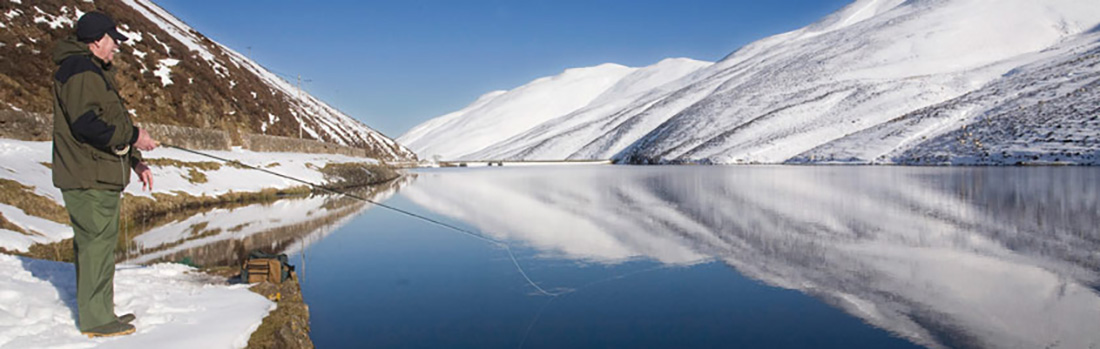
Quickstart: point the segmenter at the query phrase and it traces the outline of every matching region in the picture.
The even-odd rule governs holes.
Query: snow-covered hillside
[[[791,162],[861,162],[923,164],[982,164],[1055,163],[1100,164],[1100,51],[1100,36],[1093,35],[1067,42],[1052,49],[1058,55],[1016,69],[982,88],[955,99],[913,112],[885,123],[826,144],[794,158]]]
[[[409,135],[399,137],[398,141],[426,157],[440,156],[448,160],[482,149],[487,145],[494,144],[526,130],[534,123],[543,122],[580,108],[588,104],[623,77],[632,72],[633,68],[612,64],[606,64],[590,68],[570,69],[557,76],[538,79],[518,89],[504,93],[491,93],[481,97],[461,115],[444,115],[440,121],[428,122],[437,125],[429,130],[425,128],[414,129]]]
[[[709,63],[685,59],[670,59],[646,68],[632,68],[614,64],[606,64],[594,67],[568,70],[557,76],[542,78],[510,91],[499,91],[486,94],[462,110],[433,119],[419,125],[397,139],[425,158],[439,157],[443,159],[500,159],[505,153],[536,152],[531,146],[550,148],[550,154],[540,157],[534,155],[523,158],[561,159],[560,151],[554,151],[553,146],[536,144],[548,138],[544,133],[570,133],[570,128],[583,126],[599,121],[640,95],[652,93],[655,88],[685,75]],[[577,143],[577,138],[562,138],[567,143]]]
[[[649,106],[666,96],[679,86],[676,82],[688,75],[713,63],[680,58],[678,59],[667,59],[653,65],[638,69],[621,79],[585,107],[554,119],[544,122],[521,134],[468,156],[475,159],[542,159],[553,160],[574,157],[572,153],[610,131],[625,114],[622,110]]]
[[[71,34],[77,19],[87,11],[96,10],[106,12],[117,20],[119,30],[131,39],[122,44],[114,63],[118,68],[119,88],[135,121],[225,130],[224,131],[299,137],[367,149],[370,156],[383,160],[406,161],[415,157],[412,152],[387,137],[313,96],[242,54],[210,39],[149,0],[108,0],[96,2],[42,1],[6,1],[0,4],[0,23],[5,29],[0,35],[0,57],[11,63],[0,66],[0,75],[12,83],[0,87],[0,108],[43,114],[52,113],[48,77],[56,68],[50,56],[56,42]]]
[[[444,130],[454,124],[481,125],[475,132],[497,134],[497,142],[467,136],[476,130],[454,133],[441,132],[410,146],[422,156],[432,156],[435,144],[444,144],[454,152],[437,154],[444,158],[517,159],[613,159],[628,162],[780,163],[829,143],[887,124],[913,112],[953,100],[1004,79],[1014,79],[1010,84],[986,90],[1003,98],[1016,93],[1014,87],[1036,85],[1063,88],[1062,84],[1046,81],[1075,69],[1096,73],[1098,68],[1093,64],[1063,65],[1052,63],[1044,74],[1009,74],[1041,61],[1071,61],[1077,57],[1087,57],[1085,44],[1095,41],[1100,22],[1100,3],[1092,1],[974,0],[859,0],[809,26],[751,43],[715,63],[653,85],[649,91],[631,90],[633,98],[599,98],[580,109],[551,118],[527,118],[534,106],[516,111],[497,109],[490,103],[477,108],[480,112],[451,114],[449,123],[430,122],[416,131],[424,135],[426,126]],[[830,149],[856,154],[848,159],[865,163],[909,148],[944,148],[943,143],[926,143],[929,130],[958,128],[958,122],[974,118],[957,116],[927,119],[917,129],[900,132],[927,138],[895,137],[888,141],[852,138]],[[1095,143],[1074,143],[1071,150],[1054,142],[1044,142],[1042,152],[1088,153],[1098,149]],[[1087,123],[1072,123],[1065,132],[1083,137],[1090,133]],[[483,115],[511,120],[507,129],[500,132]],[[1071,103],[1098,103],[1093,94],[1084,93]],[[1015,113],[1017,119],[1034,117],[1034,110]],[[1086,86],[1090,81],[1078,76],[1071,85]],[[1045,103],[1047,93],[1032,89],[1040,96],[1031,100]],[[1017,144],[1026,140],[1007,137],[1002,141]],[[550,91],[546,98],[553,101],[561,91]],[[889,157],[905,163],[917,157]],[[813,154],[797,160],[816,159]]]
[[[215,73],[229,78],[224,66],[230,64],[256,75],[269,86],[291,100],[290,113],[298,124],[302,124],[302,131],[314,139],[325,140],[345,145],[374,144],[380,149],[387,151],[388,159],[406,159],[410,157],[407,149],[397,144],[392,140],[293,85],[249,58],[221,44],[204,37],[195,36],[196,31],[149,0],[121,0],[126,4],[138,11],[210,64]],[[278,122],[277,117],[266,121],[264,128],[268,124]],[[221,60],[210,51],[221,51]]]

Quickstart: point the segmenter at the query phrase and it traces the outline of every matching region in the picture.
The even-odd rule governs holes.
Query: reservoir
[[[487,348],[743,348],[1100,347],[1100,176],[1098,169],[1077,167],[977,167],[693,166],[549,166],[413,170],[399,181],[371,192],[372,200],[437,221],[432,223],[368,203],[336,204],[337,198],[321,197],[280,201],[263,207],[301,203],[300,209],[253,208],[249,216],[293,220],[302,215],[341,214],[270,244],[292,254],[311,313],[312,339],[320,347]],[[161,256],[190,254],[154,228],[145,239]],[[208,223],[228,227],[196,241],[226,234],[242,222]]]

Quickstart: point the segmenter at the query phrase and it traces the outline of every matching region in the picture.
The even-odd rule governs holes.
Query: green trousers
[[[114,290],[115,252],[119,230],[120,191],[88,189],[72,189],[62,191],[67,210],[70,216],[74,232],[75,263],[77,286],[78,326],[82,332],[117,320],[114,311]]]

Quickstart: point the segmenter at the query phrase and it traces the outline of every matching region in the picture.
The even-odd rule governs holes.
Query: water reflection
[[[1096,289],[1100,281],[1100,171],[1090,168],[725,167],[616,167],[578,168],[426,170],[403,194],[419,205],[473,225],[494,238],[516,241],[537,249],[545,257],[561,257],[596,263],[615,264],[637,258],[653,259],[669,265],[689,265],[717,258],[745,275],[772,285],[802,291],[875,325],[928,347],[1100,347],[1100,297]]]
[[[353,199],[329,195],[314,196],[284,199],[273,202],[229,208],[217,208],[185,217],[147,230],[134,238],[129,263],[145,264],[166,261],[172,262],[185,261],[201,266],[218,266],[237,265],[252,249],[261,249],[272,252],[293,254],[320,240],[374,205]],[[396,193],[398,189],[412,181],[412,177],[403,177],[380,185],[357,189],[354,194],[374,200],[382,201]]]

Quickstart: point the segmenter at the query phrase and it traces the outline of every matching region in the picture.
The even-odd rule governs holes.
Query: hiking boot
[[[123,323],[116,321],[92,329],[87,331],[82,331],[82,334],[86,335],[90,338],[111,337],[131,334],[135,332],[136,328],[132,325]]]
[[[135,315],[131,313],[129,313],[121,316],[117,316],[118,321],[123,324],[128,324],[132,322],[136,319]]]

